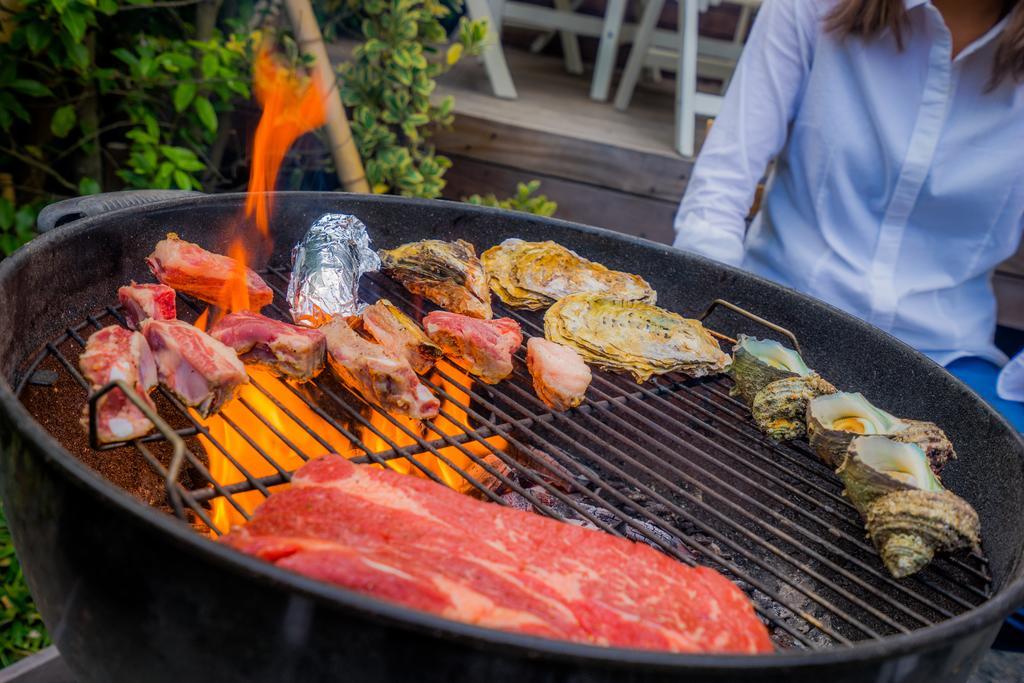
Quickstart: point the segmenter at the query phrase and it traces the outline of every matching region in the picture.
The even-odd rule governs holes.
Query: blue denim
[[[956,360],[945,368],[974,390],[977,394],[1005,417],[1019,431],[1024,432],[1024,403],[1002,399],[996,394],[996,383],[999,367],[987,360],[976,357],[969,357]],[[1016,630],[1019,635],[1024,635],[1024,609],[1020,609],[1005,621],[1004,630]],[[1000,634],[1001,641],[1008,634]]]

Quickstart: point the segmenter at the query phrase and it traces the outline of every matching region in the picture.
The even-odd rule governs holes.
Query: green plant
[[[125,186],[194,189],[219,178],[217,170],[227,137],[223,120],[241,100],[248,100],[250,41],[247,37],[223,36],[215,30],[216,11],[221,2],[128,0],[19,0],[4,3],[0,52],[0,168],[18,179],[15,189],[21,204]]]
[[[498,199],[494,193],[482,196],[477,193],[463,200],[469,203],[524,212],[542,216],[551,216],[557,211],[557,204],[543,194],[534,195],[540,188],[540,180],[532,180],[527,183],[518,182],[516,194],[506,199]]]
[[[34,204],[21,205],[16,207],[13,202],[6,198],[0,196],[0,256],[8,256],[19,247],[30,240],[35,234],[34,227],[36,217],[40,207]]]
[[[1,505],[0,508],[0,669],[22,657],[32,653],[50,644],[43,622],[31,598],[20,567],[15,557],[13,545]]]
[[[348,0],[347,7],[360,16],[363,41],[353,52],[352,61],[339,68],[341,95],[350,112],[352,129],[373,191],[424,197],[438,197],[444,186],[444,174],[451,164],[449,159],[436,153],[430,139],[435,127],[452,125],[454,100],[449,96],[436,103],[431,101],[437,77],[449,69],[464,55],[478,53],[486,33],[486,23],[461,19],[454,40],[450,42],[442,22],[452,14],[452,8],[437,0]]]

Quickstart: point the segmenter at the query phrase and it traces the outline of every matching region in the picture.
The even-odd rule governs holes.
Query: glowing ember
[[[249,366],[251,381],[221,413],[203,422],[210,434],[199,438],[208,455],[210,474],[221,487],[244,482],[250,487],[261,478],[285,476],[307,460],[331,451],[351,457],[383,452],[424,442],[462,434],[469,423],[465,410],[451,400],[442,400],[441,415],[429,425],[398,417],[391,418],[369,410],[355,399],[352,407],[362,412],[371,428],[350,421],[366,450],[355,445],[304,401],[304,388],[284,383],[266,371]],[[255,67],[255,93],[264,110],[254,138],[252,167],[243,225],[255,224],[262,247],[270,247],[269,223],[272,210],[270,194],[286,152],[298,137],[324,123],[324,97],[316,85],[295,75],[264,51],[259,54]],[[255,260],[240,235],[230,246],[227,254],[238,262],[236,273],[220,295],[217,309],[204,311],[195,324],[205,330],[214,316],[249,308],[246,267]],[[428,451],[410,457],[456,490],[468,490],[470,486],[457,471]],[[490,457],[491,451],[482,443],[468,442],[460,446],[445,446],[437,451],[456,466],[478,474],[482,472],[465,453]],[[221,532],[244,522],[245,516],[225,497],[213,498],[211,520]],[[469,397],[463,388],[473,386],[468,374],[446,362],[440,367],[462,386],[457,386],[433,374],[432,381],[446,390],[457,402],[468,405]],[[250,513],[265,497],[259,490],[231,496],[240,509]],[[387,465],[402,473],[424,474],[407,458],[394,458]],[[507,443],[499,436],[487,440],[494,448],[503,449]]]

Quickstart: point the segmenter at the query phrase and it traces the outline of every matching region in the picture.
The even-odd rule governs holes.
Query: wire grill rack
[[[596,370],[585,404],[565,413],[551,412],[534,394],[521,347],[513,376],[495,387],[471,383],[444,360],[423,382],[445,402],[440,415],[463,431],[452,435],[428,422],[418,432],[345,388],[326,373],[307,385],[285,387],[352,444],[354,461],[382,464],[400,457],[437,482],[444,483],[422,460],[428,454],[444,463],[473,487],[476,496],[501,504],[517,505],[559,519],[647,543],[689,565],[702,564],[717,568],[746,591],[781,648],[814,649],[849,645],[925,628],[978,606],[991,595],[991,579],[985,558],[973,554],[941,558],[914,577],[897,581],[887,574],[865,534],[858,513],[841,494],[841,484],[801,441],[782,445],[765,438],[750,420],[745,406],[728,395],[730,381],[722,376],[695,380],[679,374],[663,375],[639,386],[626,377]],[[292,474],[228,418],[226,422],[275,469],[271,476],[254,476],[193,414],[161,387],[159,391],[174,410],[156,433],[132,442],[92,447],[136,452],[167,484],[167,503],[180,518],[215,535],[225,533],[210,517],[211,502],[220,497],[246,518],[250,515],[238,497],[254,490],[266,497]],[[66,330],[34,356],[20,375],[17,391],[20,395],[41,364],[51,358],[88,393],[68,346],[80,352],[92,331],[124,320],[118,306],[109,306]],[[323,448],[316,453],[301,449],[250,403],[238,398],[302,462],[331,450],[331,445],[255,378],[252,384]],[[363,291],[368,299],[387,297],[417,319],[430,307],[381,274],[368,275]],[[201,435],[241,471],[241,482],[225,485],[212,477],[196,436]],[[275,293],[275,302],[263,312],[286,321],[287,270],[271,267],[262,274]],[[526,337],[543,334],[541,315],[505,309],[499,304],[494,312],[519,321]],[[375,412],[413,442],[402,446],[370,416]],[[197,315],[205,306],[179,294],[181,316]],[[153,452],[169,440],[181,454],[176,462]],[[387,448],[371,448],[358,435],[375,435]],[[460,453],[474,466],[460,466],[445,454]],[[191,485],[181,482],[180,464],[192,471]],[[445,386],[469,398],[464,402]]]

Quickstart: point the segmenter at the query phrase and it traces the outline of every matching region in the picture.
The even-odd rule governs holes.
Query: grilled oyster
[[[799,353],[773,340],[763,340],[741,334],[737,337],[737,342],[733,349],[733,357],[729,372],[735,383],[730,392],[734,396],[738,395],[750,407],[757,393],[768,384],[774,381],[789,377],[802,377],[810,375],[812,371],[803,360]]]
[[[472,244],[462,240],[451,242],[439,240],[424,240],[399,246],[394,249],[379,251],[383,270],[413,293],[423,296],[446,310],[483,319],[490,319],[492,315],[489,289],[485,272]]]
[[[529,242],[513,238],[485,251],[481,257],[492,288],[505,303],[512,307],[539,310],[570,294],[581,293],[598,293],[615,296],[624,300],[641,300],[653,304],[657,295],[647,282],[633,274],[610,270],[601,264],[590,261],[553,241]]]
[[[952,444],[941,428],[932,422],[904,419],[902,423],[902,428],[892,435],[893,439],[900,442],[917,444],[925,451],[931,468],[937,474],[941,473],[942,468],[951,460],[956,458],[956,454]]]
[[[751,406],[752,415],[759,428],[770,437],[777,440],[788,440],[802,437],[806,432],[806,421],[807,405],[810,400],[818,396],[836,393],[838,389],[815,373],[811,373],[805,376],[792,376],[770,382],[757,392]]]
[[[882,435],[853,438],[844,462],[837,471],[845,486],[845,493],[862,514],[868,534],[879,553],[885,566],[895,578],[903,578],[923,569],[933,558],[936,552],[948,552],[964,548],[977,548],[980,541],[980,521],[974,509],[965,501],[943,487],[932,471],[924,450],[916,444],[898,442]]]
[[[842,463],[851,440],[858,435],[888,435],[900,430],[904,426],[898,418],[874,406],[860,393],[840,392],[811,399],[807,405],[807,433],[811,448],[826,464],[836,467]]]
[[[646,381],[651,375],[679,371],[697,377],[723,371],[729,363],[729,356],[722,352],[717,342],[699,322],[643,302],[623,300],[598,294],[583,293],[566,296],[550,307],[545,315],[545,336],[550,340],[573,348],[587,361],[607,369],[631,373],[638,382]]]
[[[891,436],[897,441],[916,444],[924,450],[933,471],[938,475],[945,463],[956,457],[952,444],[941,429],[931,422],[897,418],[873,405],[859,393],[836,393],[831,395],[812,399],[807,405],[807,432],[811,447],[826,464],[835,467],[843,461],[849,441],[857,435],[882,435]]]

